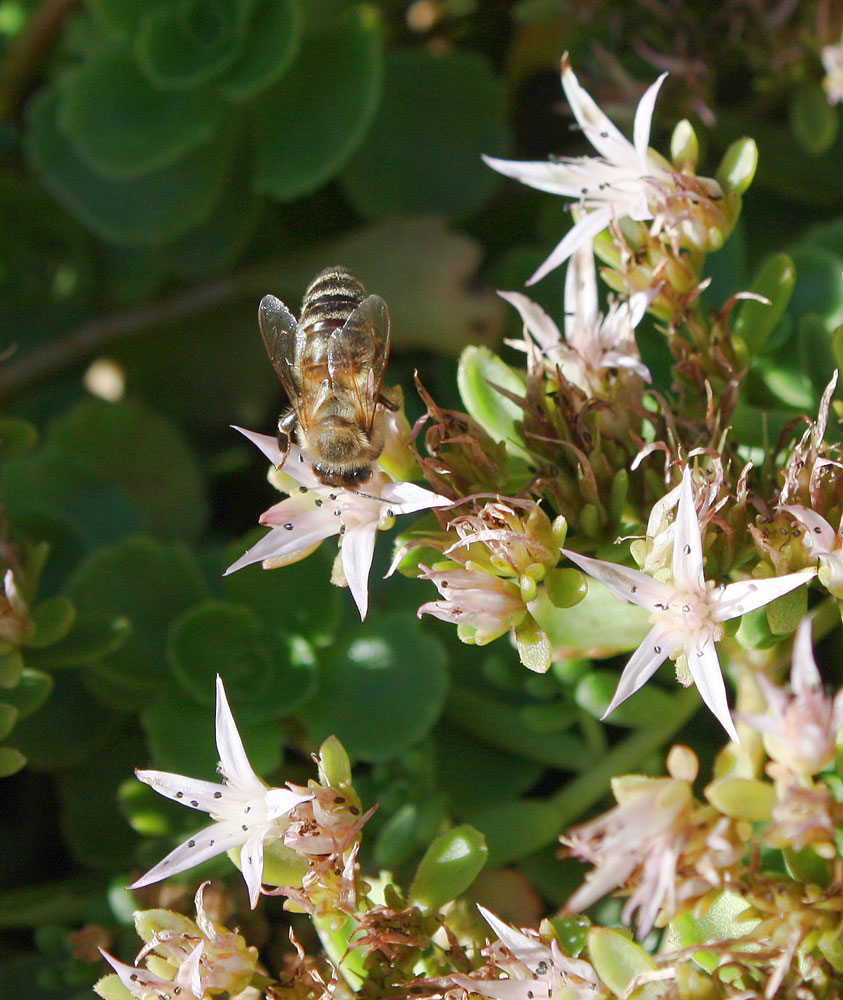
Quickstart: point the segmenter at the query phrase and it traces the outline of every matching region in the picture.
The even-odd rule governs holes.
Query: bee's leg
[[[280,468],[284,465],[288,456],[291,440],[291,435],[297,423],[297,417],[295,409],[291,409],[280,417],[278,423],[277,440],[281,454],[281,460],[277,467]]]
[[[402,395],[400,385],[383,391],[379,394],[377,402],[385,408],[392,412],[396,412],[401,408]]]

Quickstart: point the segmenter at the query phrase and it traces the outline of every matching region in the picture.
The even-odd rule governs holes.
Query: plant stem
[[[27,23],[11,44],[0,66],[0,120],[10,119],[15,116],[23,99],[29,91],[38,74],[45,56],[57,37],[67,15],[80,4],[80,0],[43,0],[30,17]]]

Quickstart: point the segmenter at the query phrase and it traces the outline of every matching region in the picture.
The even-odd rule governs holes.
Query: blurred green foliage
[[[597,587],[553,643],[567,653],[544,678],[528,675],[503,643],[487,650],[462,646],[448,627],[414,618],[424,588],[399,576],[382,583],[389,556],[381,543],[373,576],[373,613],[361,626],[347,593],[330,586],[331,543],[300,564],[269,573],[253,567],[223,580],[221,570],[255,540],[256,515],[275,500],[261,461],[227,429],[234,422],[270,432],[283,400],[257,334],[256,306],[264,292],[280,294],[294,309],[308,280],[326,264],[345,263],[391,304],[397,344],[388,381],[403,382],[411,416],[422,412],[411,383],[414,368],[442,406],[457,405],[455,357],[468,342],[496,343],[509,319],[490,288],[519,288],[567,223],[561,205],[496,177],[479,154],[539,159],[584,149],[560,112],[558,59],[565,48],[594,97],[630,132],[628,113],[657,71],[627,46],[633,6],[601,0],[571,14],[554,0],[357,4],[339,0],[0,0],[0,352],[0,559],[18,578],[28,621],[20,642],[0,644],[0,768],[5,775],[0,823],[0,996],[86,997],[100,964],[68,931],[83,924],[103,926],[106,944],[127,915],[106,905],[106,892],[161,856],[164,848],[191,822],[133,785],[132,768],[148,766],[213,777],[213,675],[222,674],[253,765],[265,779],[306,781],[311,750],[335,732],[350,752],[367,809],[376,802],[367,857],[406,876],[470,823],[485,837],[489,866],[515,865],[534,881],[510,899],[514,912],[563,900],[579,875],[550,861],[559,830],[598,804],[617,770],[647,770],[654,752],[692,716],[694,700],[653,686],[613,717],[611,731],[597,724],[617,675],[580,657],[584,628],[592,654],[617,653],[629,643],[630,623],[610,634]],[[759,141],[760,162],[741,225],[711,265],[710,303],[718,308],[735,292],[755,286],[775,304],[761,328],[751,317],[758,303],[742,302],[736,316],[753,329],[755,360],[734,423],[747,442],[762,449],[794,416],[815,408],[831,358],[841,364],[843,225],[840,114],[823,100],[818,45],[807,45],[818,4],[806,3],[776,27],[748,11],[727,33],[709,6],[695,1],[634,26],[641,53],[693,52],[706,73],[674,74],[659,106],[654,146],[683,115],[693,119],[710,164],[744,133]],[[642,351],[662,390],[671,380],[658,331],[641,334]],[[558,273],[535,289],[537,300],[558,315],[561,295]],[[682,738],[704,749],[714,723],[703,717]],[[438,878],[421,866],[417,891],[438,901]],[[118,381],[112,393],[87,365],[105,360]],[[794,53],[783,69],[772,69],[770,51]],[[460,877],[474,877],[475,850]]]

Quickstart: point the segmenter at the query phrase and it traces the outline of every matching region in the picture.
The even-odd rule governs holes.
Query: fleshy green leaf
[[[352,758],[374,761],[389,760],[425,736],[439,716],[447,690],[446,658],[440,643],[404,615],[382,615],[373,611],[365,622],[329,648],[321,652],[320,690],[302,712],[312,738],[320,741],[333,733],[339,738]]]
[[[752,138],[742,138],[731,144],[727,150],[722,160],[716,176],[725,193],[741,195],[747,190],[753,180],[758,162],[758,147]]]
[[[636,695],[615,708],[608,720],[614,725],[640,729],[651,726],[654,718],[663,718],[671,712],[673,701],[669,694],[651,683],[642,688]],[[601,718],[610,703],[618,684],[619,673],[602,670],[593,670],[586,674],[578,683],[575,689],[574,696],[576,703],[595,718]]]
[[[128,37],[134,34],[143,13],[149,10],[150,0],[87,0],[86,6],[93,14],[96,21],[108,31],[122,37]]]
[[[720,812],[727,816],[752,822],[764,822],[770,820],[777,800],[775,788],[771,783],[749,778],[731,778],[726,777],[716,780],[706,787],[705,794],[710,803]]]
[[[12,731],[19,717],[19,713],[16,707],[4,700],[0,700],[0,740],[5,740]]]
[[[594,927],[588,933],[588,955],[597,974],[613,993],[619,996],[625,994],[634,976],[655,970],[656,966],[653,960],[641,946],[622,933],[608,928]],[[635,996],[641,1000],[647,1000],[661,995],[662,987],[657,983],[651,983],[635,991]]]
[[[52,424],[46,442],[46,452],[66,457],[121,486],[143,514],[144,528],[164,539],[191,539],[202,531],[207,515],[204,479],[183,435],[168,419],[156,413],[136,399],[111,403],[96,399],[87,399]]]
[[[483,835],[471,826],[463,825],[452,829],[440,835],[430,846],[420,862],[409,891],[410,899],[420,902],[432,910],[438,910],[446,903],[456,898],[468,888],[485,865],[488,853]]]
[[[552,802],[535,799],[521,799],[496,804],[481,810],[467,812],[467,819],[484,834],[488,849],[488,864],[490,868],[502,867],[529,855],[557,839],[561,831],[562,822],[559,810]]]
[[[387,61],[383,100],[365,141],[342,174],[342,185],[354,207],[364,216],[436,213],[461,216],[476,210],[489,198],[497,182],[496,175],[481,162],[480,154],[503,155],[509,144],[503,87],[484,58],[474,51],[458,50],[438,54],[418,49],[392,52]]]
[[[834,144],[839,132],[839,116],[837,110],[829,104],[828,96],[818,84],[811,84],[801,87],[794,95],[789,108],[790,127],[798,141],[809,154],[817,156],[825,152]]]
[[[217,83],[218,90],[229,100],[237,102],[252,98],[281,77],[289,67],[299,48],[303,17],[298,0],[257,0],[251,16],[247,36],[243,50],[233,65]]]
[[[4,747],[0,747],[0,777],[8,777],[22,770],[27,765],[27,759],[20,751],[14,748]]]
[[[157,88],[178,90],[195,88],[219,76],[232,66],[241,54],[246,36],[251,5],[240,0],[180,0],[175,4],[162,3],[152,7],[141,20],[135,38],[135,54],[142,71]]]
[[[621,603],[606,587],[595,580],[589,580],[587,596],[573,607],[562,609],[553,607],[545,594],[541,593],[530,609],[541,627],[550,636],[555,658],[603,658],[634,649],[649,631],[650,626],[648,613],[637,606]]]
[[[186,611],[172,626],[168,643],[168,657],[175,678],[195,701],[210,708],[213,702],[215,676],[219,674],[225,682],[227,695],[236,717],[251,725],[290,714],[312,695],[316,684],[315,665],[307,650],[296,659],[281,644],[268,641],[255,614],[247,607],[219,601],[208,601]]]
[[[48,698],[54,687],[54,682],[52,676],[39,670],[24,666],[18,685],[11,690],[3,691],[2,696],[3,701],[14,706],[18,713],[18,718],[22,719],[36,711]]]
[[[749,908],[749,903],[735,893],[727,891],[720,894],[711,905],[701,915],[696,916],[691,912],[684,913],[674,919],[669,926],[671,945],[677,948],[690,948],[707,940],[720,941],[740,938],[751,934],[752,929],[761,921],[757,918],[746,919],[743,912]],[[693,959],[709,971],[713,971],[720,963],[720,956],[712,952],[696,952]]]
[[[738,306],[733,326],[734,333],[742,338],[752,354],[757,354],[778,322],[790,299],[796,279],[796,272],[791,258],[784,254],[778,254],[765,261],[753,282],[750,291],[768,300],[769,304],[750,299],[743,300]]]
[[[5,416],[0,418],[0,461],[4,462],[13,459],[22,457],[30,452],[37,442],[38,438],[38,431],[29,421],[16,417]]]
[[[56,644],[36,654],[29,654],[28,658],[40,667],[51,670],[89,665],[102,659],[122,646],[132,631],[131,623],[127,618],[110,615],[87,614],[82,622],[76,621],[68,635]]]
[[[130,55],[121,50],[102,52],[87,61],[62,80],[57,116],[58,126],[72,145],[77,156],[105,178],[113,180],[131,179],[173,165],[192,149],[208,142],[214,137],[220,122],[222,103],[212,95],[201,91],[167,92],[153,86],[141,73]]]
[[[468,412],[496,442],[505,442],[508,452],[527,458],[528,454],[525,449],[521,431],[517,425],[523,420],[524,412],[521,406],[498,391],[497,386],[518,397],[526,397],[526,389],[523,376],[505,363],[493,352],[483,347],[468,346],[461,354],[457,374],[457,383],[462,401]]]
[[[44,87],[28,104],[24,147],[30,163],[45,187],[66,209],[99,237],[120,246],[141,246],[164,243],[177,238],[207,218],[214,207],[230,169],[234,137],[227,132],[217,135],[213,142],[196,147],[175,164],[130,180],[110,180],[95,172],[76,155],[71,145],[58,129],[55,116],[58,97],[55,87]]]
[[[146,537],[133,537],[111,546],[100,548],[80,564],[68,583],[67,592],[76,605],[80,623],[93,616],[99,622],[106,615],[131,621],[132,631],[124,644],[109,656],[99,669],[115,684],[128,691],[156,691],[170,679],[165,657],[166,637],[170,623],[183,611],[206,596],[206,588],[193,559],[186,549],[176,546],[166,546]]]
[[[72,627],[75,620],[75,607],[65,596],[57,595],[37,605],[32,611],[31,618],[34,627],[32,632],[25,638],[24,645],[30,648],[41,648],[52,645],[65,637]]]
[[[369,127],[381,93],[382,61],[380,27],[374,9],[361,6],[350,11],[327,30],[310,37],[277,86],[266,92],[253,108],[252,126],[255,144],[255,190],[283,201],[295,199],[314,190],[336,175],[359,144]]]

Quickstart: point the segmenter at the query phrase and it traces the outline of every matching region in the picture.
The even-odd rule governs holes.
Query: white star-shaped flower
[[[612,303],[606,315],[600,315],[596,273],[592,244],[590,240],[575,252],[568,264],[565,287],[565,334],[564,341],[556,323],[541,307],[524,295],[516,292],[499,292],[500,296],[518,310],[526,329],[536,342],[551,365],[558,366],[567,379],[589,393],[599,384],[598,372],[608,368],[626,368],[637,373],[647,382],[652,381],[649,371],[640,359],[633,331],[645,314],[648,307],[658,293],[658,288],[635,293],[629,300]]]
[[[815,571],[811,569],[767,579],[750,579],[719,586],[705,579],[701,529],[696,514],[691,470],[686,465],[681,483],[674,530],[671,583],[658,580],[640,571],[563,549],[564,554],[586,572],[603,583],[619,597],[650,612],[653,626],[625,667],[613,699],[604,714],[604,718],[645,683],[665,660],[684,654],[689,672],[704,701],[735,742],[740,742],[730,713],[716,647],[724,633],[722,623],[761,607],[801,585],[813,576]]]
[[[562,62],[562,85],[572,111],[583,133],[600,156],[594,157],[564,157],[549,161],[509,161],[484,156],[485,162],[495,170],[537,189],[578,200],[577,221],[527,283],[532,284],[557,267],[606,228],[614,220],[626,218],[636,221],[659,219],[659,228],[671,226],[693,238],[697,237],[696,226],[688,211],[688,199],[693,202],[701,197],[722,198],[722,192],[716,181],[698,177],[690,178],[673,169],[669,162],[649,148],[651,125],[657,95],[667,73],[662,74],[644,93],[635,112],[632,143],[621,133],[580,85],[565,55]],[[678,194],[683,204],[678,213],[669,203]]]
[[[410,482],[392,482],[377,468],[360,492],[325,485],[316,477],[310,464],[299,448],[292,444],[282,473],[292,481],[289,487],[290,496],[265,512],[260,519],[261,524],[271,526],[271,530],[226,570],[226,575],[256,562],[262,562],[266,569],[289,564],[307,556],[327,537],[340,534],[340,555],[345,578],[362,618],[366,616],[368,605],[368,577],[373,558],[377,529],[390,527],[395,516],[435,507],[449,506],[452,501]],[[275,467],[282,463],[283,456],[274,438],[237,427],[238,431],[254,443]]]
[[[828,103],[832,106],[843,101],[843,37],[837,43],[823,47],[821,51],[821,58],[826,75],[822,83],[827,94]]]
[[[215,822],[177,847],[129,888],[137,889],[191,868],[231,849],[240,847],[240,867],[249,892],[251,907],[255,907],[260,893],[265,844],[282,839],[289,825],[288,815],[295,806],[312,798],[312,793],[301,794],[288,788],[269,787],[251,768],[226,697],[222,679],[217,676],[216,693],[216,743],[220,758],[219,769],[223,779],[221,784],[155,770],[137,770],[136,777],[164,796],[194,809],[207,812]]]

